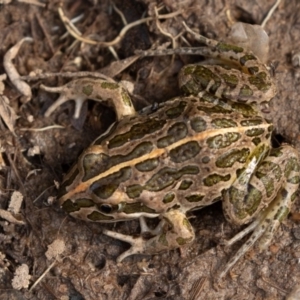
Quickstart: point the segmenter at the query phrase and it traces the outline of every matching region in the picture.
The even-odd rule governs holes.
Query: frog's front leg
[[[161,217],[162,218],[161,222],[158,226],[158,230],[156,230],[150,232],[158,234],[148,240],[140,236],[136,238],[118,233],[108,230],[104,230],[103,233],[111,237],[127,242],[133,246],[128,250],[123,253],[118,257],[117,261],[120,262],[125,258],[131,255],[136,254],[148,254],[152,255],[163,251],[175,249],[183,246],[193,241],[195,236],[194,231],[192,227],[185,214],[178,210],[172,210],[162,214]]]
[[[40,88],[51,93],[59,93],[60,97],[49,107],[45,114],[46,118],[58,107],[69,100],[75,100],[75,109],[74,118],[78,118],[79,116],[82,105],[85,100],[90,99],[101,102],[104,101],[108,101],[108,104],[113,105],[118,118],[116,119],[121,120],[125,116],[134,115],[136,112],[127,91],[120,85],[112,81],[109,81],[98,78],[80,78],[72,81],[61,87],[48,87],[41,84]]]
[[[240,239],[251,231],[254,231],[247,242],[242,246],[231,260],[227,264],[225,268],[220,275],[222,278],[227,272],[254,243],[259,239],[259,249],[263,251],[270,243],[274,233],[280,224],[287,216],[296,197],[296,193],[299,186],[300,178],[299,158],[297,152],[292,146],[285,145],[277,149],[272,149],[269,155],[259,164],[250,180],[248,184],[244,184],[243,171],[241,176],[236,179],[232,186],[225,194],[224,209],[226,217],[232,222],[238,224],[246,223],[256,218],[254,222],[236,236],[226,243],[230,245]],[[247,166],[245,171],[247,173]]]

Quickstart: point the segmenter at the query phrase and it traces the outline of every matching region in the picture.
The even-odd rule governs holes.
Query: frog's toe
[[[69,100],[65,95],[61,95],[47,110],[44,115],[46,116],[44,117],[49,117],[56,109],[64,103],[68,101]]]
[[[141,237],[134,237],[127,235],[122,234],[108,230],[103,230],[104,234],[111,237],[128,243],[131,245],[130,249],[124,252],[117,258],[117,262],[121,262],[122,261],[127,257],[136,254],[140,254],[145,253],[145,245],[146,241]]]

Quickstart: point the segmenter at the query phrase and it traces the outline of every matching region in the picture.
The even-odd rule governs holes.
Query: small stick
[[[33,39],[29,37],[25,37],[16,44],[11,48],[8,50],[4,56],[3,63],[4,68],[7,74],[15,88],[23,95],[25,96],[24,99],[24,103],[28,102],[32,97],[32,94],[30,86],[27,83],[20,79],[20,76],[18,72],[12,62],[12,61],[16,56],[20,48],[24,41],[32,42],[34,40]]]

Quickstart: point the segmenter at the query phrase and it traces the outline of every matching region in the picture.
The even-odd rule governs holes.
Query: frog
[[[63,210],[73,217],[89,222],[110,223],[139,219],[141,234],[135,237],[103,228],[104,235],[129,243],[131,247],[117,258],[118,263],[135,253],[152,255],[190,245],[195,239],[195,231],[189,219],[189,214],[221,200],[225,219],[236,226],[249,225],[226,243],[231,245],[250,233],[249,238],[229,261],[219,276],[224,276],[255,243],[261,251],[269,245],[276,230],[289,213],[296,198],[299,185],[299,155],[295,148],[285,143],[274,149],[272,142],[273,124],[263,114],[263,109],[276,94],[276,83],[267,66],[252,52],[239,46],[217,41],[190,31],[204,47],[166,50],[162,53],[154,50],[137,52],[141,56],[176,54],[198,54],[214,60],[207,64],[203,62],[183,66],[179,74],[179,84],[182,94],[159,104],[150,105],[140,112],[136,111],[127,90],[121,84],[106,78],[79,78],[59,87],[41,86],[46,91],[60,94],[59,98],[46,112],[47,117],[63,103],[69,100],[75,100],[75,118],[79,114],[82,103],[88,99],[108,102],[115,110],[117,120],[84,151],[65,177],[58,192],[58,201]],[[147,224],[148,218],[158,218],[159,222],[156,228],[150,229]]]

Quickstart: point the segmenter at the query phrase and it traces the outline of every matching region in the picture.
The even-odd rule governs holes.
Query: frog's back
[[[180,206],[183,211],[200,208],[220,199],[222,190],[228,188],[236,177],[236,171],[244,166],[250,154],[257,145],[263,143],[269,144],[271,126],[248,105],[244,104],[219,104],[208,103],[195,97],[181,97],[166,102],[158,107],[148,108],[147,113],[128,117],[114,124],[88,148],[84,151],[73,170],[63,184],[63,191],[60,200],[66,210],[77,217],[88,220],[106,222],[132,218],[144,215],[148,217],[155,216],[171,208]],[[91,216],[91,206],[95,207]],[[118,217],[114,217],[113,212],[118,213]]]

